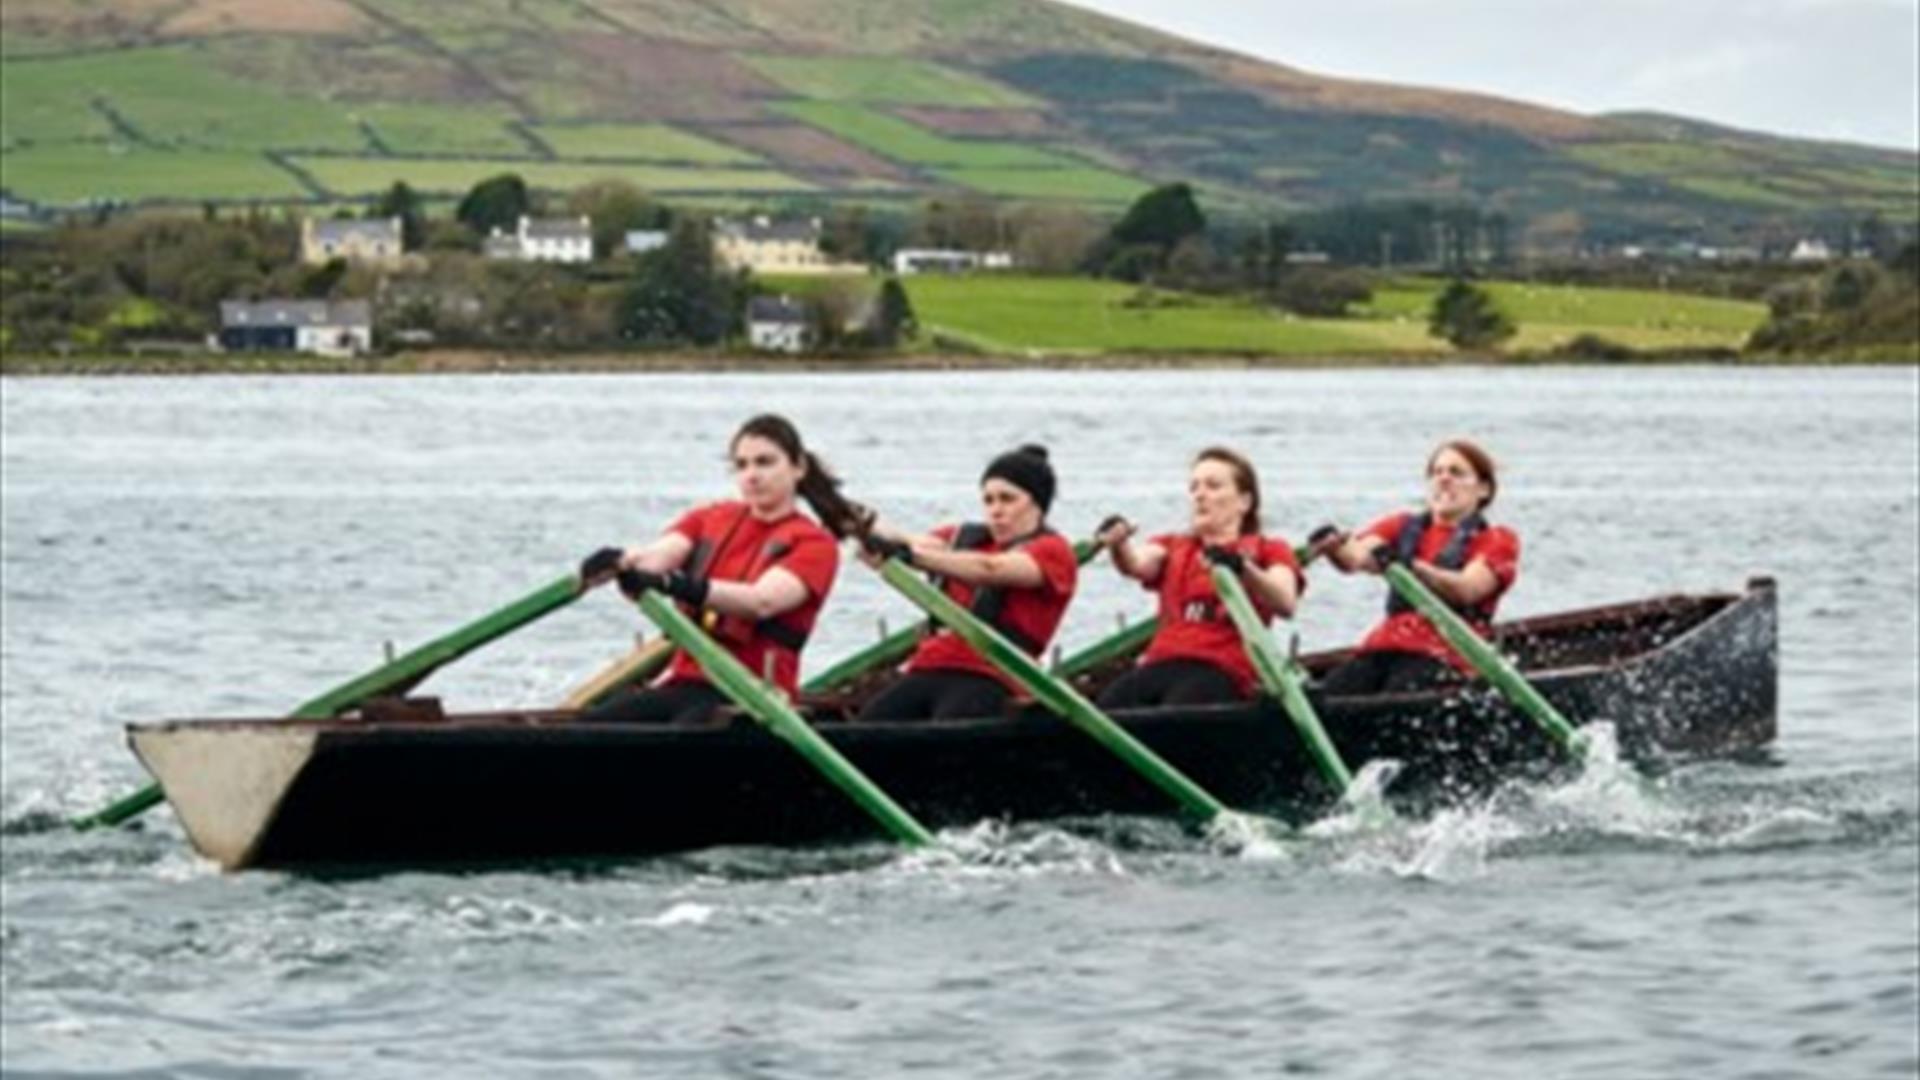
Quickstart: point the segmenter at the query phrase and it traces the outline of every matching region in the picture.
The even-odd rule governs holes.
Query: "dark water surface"
[[[1254,373],[4,380],[0,772],[0,1061],[8,1075],[768,1076],[1914,1077],[1920,1070],[1920,719],[1920,391],[1913,371],[1708,369]],[[942,852],[721,850],[675,858],[467,873],[400,872],[345,878],[213,871],[162,810],[134,830],[79,836],[49,824],[144,782],[119,728],[155,717],[272,714],[379,660],[381,642],[418,643],[553,578],[597,545],[648,536],[685,504],[725,494],[724,438],[758,409],[789,412],[865,498],[916,524],[966,514],[986,456],[1021,440],[1049,443],[1063,478],[1055,522],[1076,536],[1113,510],[1153,528],[1180,523],[1186,458],[1213,440],[1248,450],[1263,470],[1271,524],[1293,539],[1324,519],[1357,522],[1416,497],[1425,449],[1447,433],[1479,435],[1507,464],[1497,512],[1526,542],[1513,616],[1778,577],[1782,604],[1782,710],[1774,764],[1696,764],[1644,787],[1609,771],[1370,831],[1340,821],[1236,854],[1153,819],[962,829]],[[545,703],[624,648],[632,622],[609,592],[507,640],[428,684],[453,707]],[[808,656],[814,670],[908,616],[869,572],[849,563]],[[1299,621],[1308,648],[1350,640],[1374,618],[1377,585],[1318,574]],[[1085,644],[1149,598],[1093,567],[1063,639]]]

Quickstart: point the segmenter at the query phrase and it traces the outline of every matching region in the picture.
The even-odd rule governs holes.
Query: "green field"
[[[815,190],[814,186],[778,171],[737,168],[678,168],[664,166],[511,160],[451,160],[309,156],[291,159],[333,194],[344,196],[385,191],[396,180],[403,180],[420,192],[463,193],[478,181],[504,173],[517,173],[533,188],[563,191],[602,179],[619,179],[653,192],[793,192]]]
[[[396,154],[459,154],[509,156],[530,154],[531,148],[505,126],[514,116],[505,108],[469,108],[423,104],[363,103],[352,106],[352,114],[374,130],[382,142]]]
[[[192,201],[207,199],[299,199],[310,194],[292,175],[256,153],[188,150],[179,152],[92,144],[37,146],[0,154],[0,184],[22,197],[56,204],[96,199],[144,200],[161,199]]]
[[[661,124],[580,124],[576,125],[542,125],[533,129],[561,158],[594,158],[686,163],[705,165],[754,165],[764,160],[755,154]]]
[[[1378,292],[1366,312],[1349,320],[1296,318],[1241,301],[1158,293],[1158,301],[1179,306],[1128,306],[1139,294],[1135,287],[1112,281],[986,275],[910,277],[905,281],[922,328],[1000,352],[1226,352],[1300,356],[1323,355],[1445,352],[1447,347],[1426,333],[1426,314],[1443,283],[1426,279],[1403,279]],[[1739,346],[1765,316],[1763,305],[1635,290],[1542,287],[1516,283],[1494,283],[1488,288],[1521,327],[1509,350],[1543,351],[1586,332],[1634,347],[1674,349]]]
[[[1190,307],[1131,308],[1123,305],[1138,292],[1134,286],[1114,282],[1010,275],[914,276],[905,280],[922,331],[966,340],[989,351],[1081,353],[1120,352],[1222,352],[1307,355],[1432,350],[1435,346],[1424,338],[1424,327],[1408,328],[1388,322],[1367,324],[1356,321],[1297,319],[1238,302],[1161,293]]]
[[[365,140],[345,105],[279,95],[269,86],[238,79],[213,69],[190,47],[132,49],[60,59],[11,60],[4,64],[7,99],[32,101],[27,130],[52,138],[45,126],[57,117],[78,118],[95,98],[104,100],[147,141],[158,144],[225,149],[291,148],[352,150],[365,148]]]
[[[994,168],[938,169],[934,173],[943,180],[989,194],[1011,198],[1113,203],[1130,201],[1147,191],[1147,184],[1133,177],[1091,167],[1079,166],[1054,169],[998,169]]]
[[[904,58],[840,56],[832,57],[806,57],[759,54],[737,54],[744,61],[797,96],[816,100],[873,104],[925,105],[955,108],[1032,108],[1043,103],[1015,90],[931,62]]]
[[[1513,282],[1492,282],[1485,286],[1502,310],[1520,327],[1509,348],[1546,349],[1584,333],[1593,333],[1636,348],[1732,347],[1740,345],[1767,317],[1764,304],[1647,290],[1552,286]],[[1377,289],[1365,315],[1383,319],[1403,318],[1422,325],[1442,283],[1431,279],[1400,279],[1387,288]]]
[[[794,101],[775,104],[777,110],[895,160],[918,165],[977,169],[1074,168],[1082,166],[1078,161],[1045,150],[1015,143],[947,138],[893,116],[857,105],[822,101],[804,102]]]

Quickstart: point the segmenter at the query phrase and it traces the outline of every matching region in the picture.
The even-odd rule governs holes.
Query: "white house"
[[[1798,241],[1788,256],[1788,261],[1796,263],[1823,263],[1832,260],[1832,251],[1824,241],[1816,238],[1804,238]]]
[[[626,254],[639,255],[664,248],[669,237],[665,230],[630,230],[624,233],[623,243]]]
[[[221,328],[216,340],[223,351],[285,351],[327,356],[353,356],[372,351],[372,311],[367,301],[266,300],[262,301],[225,301],[220,304]]]
[[[804,305],[788,297],[755,296],[748,302],[747,327],[750,346],[757,350],[796,354],[804,351],[809,345],[810,329],[807,310]]]
[[[1005,251],[976,252],[956,249],[931,249],[907,248],[896,251],[893,261],[894,273],[903,276],[919,273],[951,273],[978,270],[1007,270],[1013,267],[1013,256]]]
[[[593,238],[590,217],[535,219],[523,215],[519,217],[515,233],[507,234],[496,227],[486,239],[483,249],[486,257],[524,261],[577,264],[592,262],[593,256]]]

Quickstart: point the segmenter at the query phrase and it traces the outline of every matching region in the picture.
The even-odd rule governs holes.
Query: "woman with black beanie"
[[[866,540],[866,560],[876,563],[890,556],[928,572],[947,594],[1036,658],[1052,639],[1076,588],[1078,563],[1070,544],[1045,524],[1057,484],[1045,447],[1026,445],[994,458],[979,481],[985,521],[937,527],[924,535],[911,535],[877,525]],[[858,718],[864,721],[982,718],[1000,716],[1017,685],[947,628],[939,628],[924,638],[902,669],[902,677],[869,702]]]

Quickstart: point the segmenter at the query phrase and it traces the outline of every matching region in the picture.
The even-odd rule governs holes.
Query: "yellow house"
[[[398,267],[405,261],[402,224],[400,217],[386,219],[302,219],[301,262],[312,265],[322,265],[334,259],[342,259],[348,262],[387,267]]]
[[[865,272],[865,267],[859,264],[834,262],[820,250],[821,225],[818,219],[777,222],[762,216],[749,220],[715,219],[711,227],[715,260],[728,270],[749,270],[756,274],[855,274]]]

